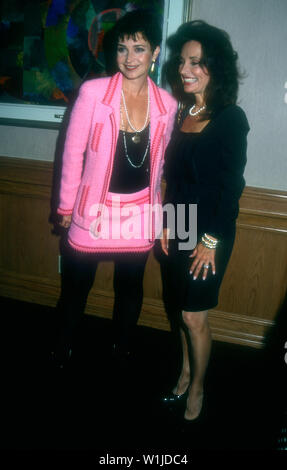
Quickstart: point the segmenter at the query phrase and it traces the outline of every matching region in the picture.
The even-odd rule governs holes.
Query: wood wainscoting
[[[272,326],[278,310],[285,295],[287,272],[287,192],[247,187],[241,197],[236,241],[231,259],[222,286],[218,307],[210,312],[210,322],[214,339],[258,347],[262,346],[266,330]],[[1,227],[0,260],[0,295],[17,299],[55,307],[59,295],[60,285],[60,276],[58,269],[59,237],[52,233],[53,226],[49,221],[51,192],[53,177],[53,164],[49,162],[1,157],[0,162],[1,173],[0,180]],[[166,316],[162,300],[162,288],[159,264],[152,253],[149,258],[144,281],[144,303],[139,324],[166,330],[170,329]],[[111,318],[113,299],[113,263],[100,263],[95,282],[88,300],[86,313]]]

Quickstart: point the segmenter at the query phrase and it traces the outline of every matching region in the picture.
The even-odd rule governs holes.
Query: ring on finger
[[[204,268],[208,269],[209,268],[209,264],[204,264],[204,266],[203,264]]]

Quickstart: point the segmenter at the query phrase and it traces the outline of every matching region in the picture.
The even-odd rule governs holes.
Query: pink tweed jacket
[[[79,94],[72,111],[64,148],[62,173],[60,191],[60,201],[58,213],[62,215],[72,214],[72,222],[69,234],[69,240],[75,249],[91,252],[98,251],[95,240],[90,237],[91,241],[87,242],[87,233],[92,222],[95,217],[93,207],[97,204],[105,204],[109,187],[120,124],[120,104],[122,84],[122,75],[119,71],[115,76],[87,81],[81,86]],[[160,200],[160,183],[165,149],[170,138],[177,106],[175,99],[166,91],[156,86],[152,80],[148,78],[150,93],[150,134],[151,138],[150,157],[150,181],[149,202],[151,206]],[[154,217],[151,217],[152,228],[151,233],[154,240]]]

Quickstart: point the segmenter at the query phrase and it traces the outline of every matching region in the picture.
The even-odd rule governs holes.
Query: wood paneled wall
[[[267,329],[272,326],[279,307],[285,295],[287,274],[287,192],[246,187],[241,199],[236,241],[231,259],[223,282],[218,307],[210,312],[210,321],[213,337],[219,340],[260,347]],[[0,295],[51,306],[55,306],[59,295],[60,277],[58,269],[59,237],[52,233],[53,226],[49,223],[51,190],[53,177],[53,166],[50,162],[0,157],[0,225],[1,231],[0,254]],[[140,324],[156,328],[168,330],[169,326],[162,300],[162,288],[159,264],[151,253],[149,258],[144,281],[144,302],[140,320]],[[86,313],[93,314],[110,318],[113,304],[113,264],[107,262],[101,264],[98,270],[94,286],[89,296]]]

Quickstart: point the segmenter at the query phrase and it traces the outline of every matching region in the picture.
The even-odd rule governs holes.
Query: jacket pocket
[[[83,217],[84,211],[86,204],[90,188],[90,186],[88,186],[84,185],[82,191],[78,207],[78,212],[79,216]]]
[[[101,134],[103,127],[103,123],[96,123],[93,135],[92,142],[92,150],[96,152],[98,151],[98,148]]]

